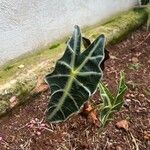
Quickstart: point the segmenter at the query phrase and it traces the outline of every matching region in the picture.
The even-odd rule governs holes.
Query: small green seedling
[[[135,91],[136,89],[139,85],[140,84],[133,82],[135,81],[129,80],[131,81],[126,82],[127,85],[130,90]]]
[[[134,70],[138,70],[140,67],[140,63],[130,63],[132,64],[128,64],[128,68]]]
[[[111,120],[114,113],[115,112],[119,111],[122,106],[124,101],[123,102],[123,97],[127,88],[126,84],[125,83],[125,77],[123,72],[121,72],[120,75],[120,79],[118,87],[116,96],[113,96],[109,90],[104,84],[100,83],[99,86],[100,94],[103,102],[99,110],[99,118],[101,122],[103,128],[104,127],[105,127],[110,120]]]

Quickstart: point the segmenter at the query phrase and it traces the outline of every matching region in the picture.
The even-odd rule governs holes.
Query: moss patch
[[[107,39],[106,44],[114,44],[118,42],[124,37],[130,33],[132,31],[138,28],[141,24],[147,20],[148,16],[148,15],[145,9],[143,8],[139,8],[141,9],[134,9],[128,12],[128,13],[126,12],[122,13],[122,15],[117,16],[111,20],[105,23],[105,24],[98,27],[90,30],[86,32],[86,35],[92,39],[95,39],[99,34],[103,34],[105,35]]]
[[[58,47],[59,46],[61,45],[58,43],[56,44],[55,44],[49,47],[51,48],[48,49],[53,49]]]
[[[29,70],[38,64],[44,61],[52,59],[57,59],[58,55],[62,53],[64,48],[65,44],[60,44],[56,48],[50,49],[46,47],[47,48],[41,49],[39,50],[24,56],[21,56],[21,57],[11,61],[6,64],[3,65],[0,69],[0,85],[3,84],[9,80],[13,79],[20,74],[26,73]],[[25,66],[23,68],[19,68],[20,64],[21,65]]]
[[[0,101],[0,114],[2,114],[6,113],[9,108],[9,104],[5,101]]]

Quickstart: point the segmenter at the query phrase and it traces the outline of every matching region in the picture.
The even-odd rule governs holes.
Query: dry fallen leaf
[[[138,61],[139,61],[137,57],[132,57],[132,59],[131,59],[133,63],[138,63]]]
[[[122,150],[122,148],[120,146],[116,146],[116,150]]]
[[[110,58],[113,59],[118,59],[116,56],[112,55],[110,55]]]
[[[48,88],[48,85],[44,83],[40,84],[37,88],[36,86],[35,91],[37,93],[45,92]]]
[[[144,139],[149,140],[150,140],[150,131],[144,131]]]
[[[129,130],[129,124],[127,120],[122,120],[116,123],[117,128],[121,129],[125,129],[123,130],[127,131]]]
[[[38,77],[37,82],[37,84],[33,91],[36,93],[39,93],[44,92],[48,89],[48,85],[45,83],[43,83],[43,79],[40,77]]]
[[[10,108],[12,108],[17,105],[17,97],[16,96],[12,96],[9,100],[10,104]]]
[[[87,120],[88,118],[88,122],[89,121],[95,125],[99,127],[98,120],[96,113],[96,111],[94,110],[89,102],[86,102],[83,107],[83,108],[80,113],[80,115],[86,118]]]

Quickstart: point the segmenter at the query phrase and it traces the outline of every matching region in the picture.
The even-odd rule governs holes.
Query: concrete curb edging
[[[65,46],[64,41],[62,42],[64,43],[58,44],[58,43],[48,48],[48,47],[41,51],[37,52],[36,53],[35,51],[36,55],[33,54],[30,56],[22,58],[16,62],[10,63],[12,64],[7,65],[7,67],[3,67],[1,72],[0,73],[0,79],[1,77],[0,84],[0,116],[4,115],[6,113],[13,108],[27,100],[30,96],[37,94],[34,90],[37,84],[38,80],[39,77],[43,78],[44,75],[48,72],[52,70],[55,64],[56,60],[62,56],[63,50]],[[140,26],[145,22],[147,18],[147,14],[146,10],[142,8],[143,9],[136,9],[130,10],[118,16],[117,16],[108,22],[103,25],[98,26],[92,29],[87,30],[83,35],[84,35],[92,40],[96,38],[99,34],[103,34],[105,35],[107,40],[105,44],[113,44],[118,42],[125,36],[130,32],[134,30]],[[29,61],[33,59],[35,59],[34,63],[26,63],[26,61]],[[13,74],[11,74],[11,66],[15,67]],[[6,77],[5,76],[5,72],[10,75]],[[14,103],[13,105],[11,104]]]

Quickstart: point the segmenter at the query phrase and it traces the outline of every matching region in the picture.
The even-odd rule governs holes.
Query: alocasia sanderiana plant
[[[68,117],[74,113],[79,111],[81,107],[97,89],[97,86],[103,74],[100,65],[104,58],[104,53],[105,39],[104,35],[101,35],[96,38],[94,42],[90,43],[90,44],[82,53],[81,50],[81,45],[83,38],[82,38],[80,30],[78,26],[75,26],[75,28],[72,36],[67,43],[67,46],[65,51],[63,55],[57,62],[54,71],[45,77],[46,81],[50,87],[51,91],[51,95],[50,100],[48,106],[47,114],[47,118],[49,122],[60,122],[66,120]]]
[[[47,114],[47,118],[49,122],[57,123],[65,120],[74,113],[79,112],[81,107],[87,102],[89,98],[97,89],[99,84],[100,94],[103,101],[102,106],[98,111],[99,115],[99,120],[101,121],[103,128],[107,123],[111,118],[113,112],[119,110],[123,103],[123,96],[126,89],[125,81],[123,73],[121,73],[121,77],[116,97],[113,97],[107,88],[101,83],[99,83],[101,78],[103,74],[102,72],[104,69],[104,64],[107,59],[109,59],[109,52],[104,48],[105,44],[105,39],[104,35],[101,35],[96,38],[94,42],[90,43],[92,42],[88,39],[81,36],[80,28],[76,25],[72,36],[67,43],[66,49],[63,55],[57,62],[54,71],[46,76],[45,79],[51,90],[51,94],[48,106]],[[83,43],[85,50],[81,53],[81,44]]]

